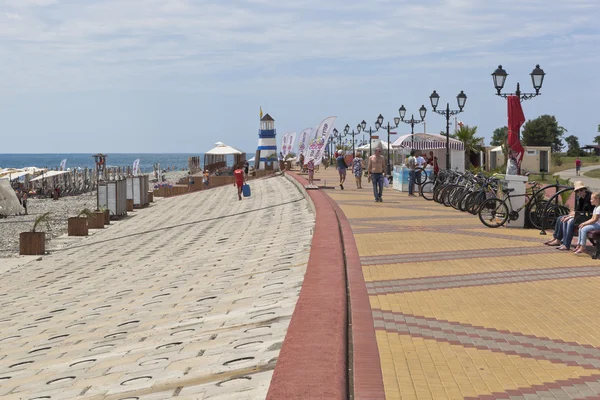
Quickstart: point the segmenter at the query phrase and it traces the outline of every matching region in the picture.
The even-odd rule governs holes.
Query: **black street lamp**
[[[369,125],[369,156],[373,155],[372,154],[372,134],[373,130]],[[379,130],[383,122],[383,117],[380,115],[375,123],[375,131]],[[367,132],[366,127],[367,123],[363,120],[359,126],[357,127],[360,133],[362,131]]]
[[[355,154],[355,138],[354,140],[355,135],[359,134],[361,129],[360,123],[358,126],[357,124],[357,131],[352,130],[352,132],[350,132],[350,128],[348,124],[345,125],[344,131],[345,135],[351,135],[352,137],[352,153],[353,157]]]
[[[496,95],[505,98],[509,96],[518,96],[521,101],[527,100],[535,97],[541,94],[540,92],[545,75],[545,73],[538,64],[530,74],[535,93],[521,93],[520,89],[520,85],[517,81],[517,87],[515,93],[501,93],[505,83],[508,73],[499,65],[498,67],[492,74],[494,85],[497,91]]]
[[[406,123],[411,125],[411,146],[414,141],[414,128],[415,124],[419,124],[424,122],[427,110],[423,104],[419,110],[419,112],[421,119],[419,120],[415,120],[414,118],[414,114],[411,115],[411,119],[409,120],[404,120],[404,118],[406,114],[406,110],[404,106],[402,105],[399,110],[400,118],[402,122]]]
[[[466,102],[467,97],[462,90],[457,96],[458,110],[450,110],[448,102],[447,105],[446,110],[436,110],[439,100],[440,96],[434,90],[430,97],[430,101],[434,112],[435,112],[446,117],[446,134],[447,138],[446,143],[446,169],[450,171],[450,163],[449,140],[449,136],[450,118],[452,115],[456,115],[462,112]]]
[[[390,156],[390,147],[391,149],[390,140],[390,133],[391,129],[397,128],[399,124],[401,121],[401,117],[394,117],[394,124],[396,125],[391,125],[388,121],[387,125],[383,126],[382,127],[380,123],[380,127],[385,128],[387,131],[387,141],[388,145],[387,154],[387,171],[388,175],[391,175]],[[384,118],[381,114],[378,117],[378,121],[379,121],[383,122]]]

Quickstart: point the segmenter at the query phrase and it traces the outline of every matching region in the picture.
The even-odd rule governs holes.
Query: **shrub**
[[[562,157],[557,153],[554,153],[553,157],[552,155],[552,164],[555,166],[561,166],[563,163]]]

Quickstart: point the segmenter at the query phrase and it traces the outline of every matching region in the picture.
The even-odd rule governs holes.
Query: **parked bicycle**
[[[514,190],[513,188],[503,188],[504,198],[491,198],[484,201],[481,205],[478,212],[480,221],[485,225],[492,228],[496,228],[505,225],[509,220],[514,221],[518,220],[520,211],[525,210],[525,215],[531,225],[539,229],[542,225],[542,221],[546,218],[555,221],[558,216],[569,214],[569,209],[564,206],[556,204],[549,204],[544,195],[546,188],[540,188],[540,184],[533,182],[531,188],[527,190],[525,194],[511,195]],[[511,198],[525,197],[525,201],[523,205],[516,209],[514,209]],[[543,210],[549,210],[546,215],[542,216]]]

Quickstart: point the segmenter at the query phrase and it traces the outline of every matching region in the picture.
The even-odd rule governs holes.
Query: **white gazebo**
[[[445,168],[446,161],[446,151],[447,137],[442,135],[429,133],[416,133],[413,135],[409,134],[401,136],[392,144],[392,148],[404,150],[407,154],[410,150],[416,150],[428,156],[431,151],[438,160],[438,164],[441,168]],[[464,145],[461,141],[451,138],[449,140],[450,164],[451,168],[459,171],[464,172],[465,160],[465,152]]]
[[[372,139],[371,142],[371,146],[372,150],[373,150],[380,145],[381,145],[384,150],[388,150],[389,148],[389,143],[383,140],[379,139]],[[356,150],[362,150],[360,151],[369,150],[370,147],[368,142],[360,146],[356,147]]]
[[[236,165],[242,160],[246,158],[246,153],[238,149],[220,142],[216,142],[214,148],[206,152],[204,158],[204,169],[207,169],[211,172],[216,169],[221,168],[226,166],[227,162],[227,156],[233,156],[234,160],[234,165]]]

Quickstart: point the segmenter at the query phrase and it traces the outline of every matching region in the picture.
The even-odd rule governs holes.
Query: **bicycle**
[[[486,226],[492,228],[496,228],[505,225],[509,219],[515,222],[519,217],[519,213],[525,209],[529,221],[534,227],[541,223],[538,215],[539,211],[546,209],[551,210],[551,214],[555,218],[561,215],[568,214],[569,211],[567,207],[553,204],[548,207],[548,201],[544,199],[540,195],[544,188],[535,191],[540,185],[533,181],[533,185],[530,191],[523,194],[515,195],[511,195],[515,188],[503,188],[504,198],[491,198],[484,201],[479,208],[478,215],[481,222]],[[525,197],[526,200],[522,206],[515,210],[513,207],[511,199],[518,197]]]

